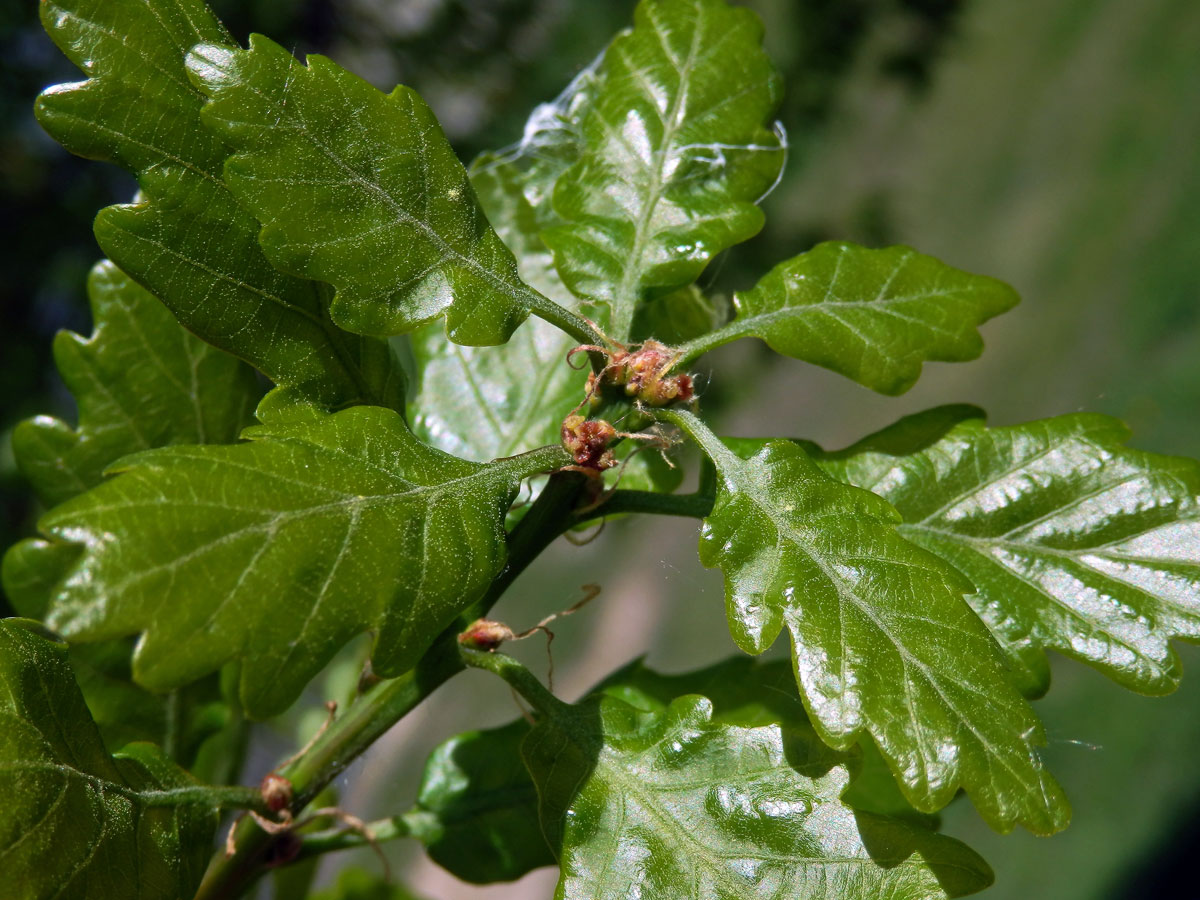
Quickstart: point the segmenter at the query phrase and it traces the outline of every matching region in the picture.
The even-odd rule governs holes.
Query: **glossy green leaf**
[[[5,814],[0,817],[0,847],[5,861],[5,894],[17,900],[73,900],[172,900],[191,896],[203,872],[217,824],[217,809],[204,789],[149,744],[132,744],[114,759],[108,754],[75,684],[64,647],[34,633],[19,620],[3,620],[0,624],[0,789]]]
[[[555,857],[539,829],[537,792],[520,757],[520,745],[529,730],[529,724],[521,718],[505,727],[459,734],[435,749],[426,763],[418,802],[413,814],[425,822],[419,833],[432,859],[462,880],[475,883],[515,880],[534,868],[555,864]]]
[[[19,424],[13,434],[13,450],[19,466],[47,507],[56,505],[100,483],[104,469],[117,458],[134,452],[177,443],[225,443],[234,441],[242,429],[253,421],[253,410],[261,393],[251,368],[187,333],[162,304],[107,260],[95,266],[87,283],[95,330],[88,339],[70,332],[59,332],[54,345],[55,360],[61,376],[78,403],[78,425],[74,429],[61,420],[43,416]]]
[[[1099,415],[1078,414],[989,430],[979,418],[963,422],[919,452],[899,454],[882,439],[821,458],[819,463],[834,476],[873,491],[894,504],[905,520],[898,530],[909,540],[945,558],[974,582],[976,593],[968,600],[1010,654],[1022,687],[1031,694],[1044,692],[1050,681],[1044,649],[1053,649],[1094,666],[1119,683],[1143,693],[1160,694],[1174,690],[1182,676],[1179,661],[1169,644],[1170,638],[1200,639],[1200,464],[1188,459],[1151,454],[1122,446],[1130,434],[1121,422]]]
[[[704,522],[699,546],[702,563],[724,570],[730,628],[739,647],[754,654],[767,649],[786,625],[792,639],[797,681],[818,732],[834,747],[847,747],[864,732],[870,734],[899,777],[909,801],[919,810],[933,812],[947,805],[959,787],[965,788],[986,820],[1000,831],[1019,823],[1040,834],[1064,828],[1070,814],[1061,790],[1042,766],[1036,747],[1045,741],[1041,724],[1005,675],[1000,652],[987,629],[962,598],[972,586],[941,558],[905,540],[896,529],[901,517],[882,497],[831,479],[792,441],[770,441],[749,459],[740,458],[689,413],[664,413],[690,434],[715,466],[718,479],[714,507]]]
[[[477,460],[497,458],[558,441],[560,421],[584,398],[586,373],[567,366],[566,355],[577,342],[542,320],[528,319],[502,347],[473,348],[453,344],[437,322],[414,333],[413,350],[418,376],[409,416],[415,432],[432,445],[459,456]],[[550,116],[544,111],[531,119],[522,148],[506,156],[485,158],[472,167],[471,178],[486,213],[502,240],[514,251],[522,278],[544,295],[570,309],[578,303],[558,278],[550,254],[537,235],[553,216],[548,202],[533,203],[549,191],[560,165],[553,164],[554,152],[567,152],[555,142],[562,126],[540,133],[537,122]]]
[[[21,423],[14,432],[14,454],[46,505],[58,504],[99,484],[108,465],[133,452],[180,443],[230,443],[253,420],[252,411],[262,392],[250,367],[189,334],[157,300],[107,260],[95,266],[87,282],[95,329],[89,338],[62,331],[55,339],[55,357],[61,376],[75,397],[80,415],[77,428],[45,416]],[[190,768],[201,743],[231,721],[230,709],[221,702],[215,677],[169,698],[150,693],[132,683],[128,674],[132,642],[114,641],[71,648],[69,659],[92,716],[109,747],[143,739],[167,745],[168,755]],[[78,546],[31,539],[17,544],[4,557],[3,582],[14,608],[22,615],[41,619],[56,584],[80,554]]]
[[[524,477],[562,465],[566,453],[554,447],[491,464],[467,463],[419,443],[394,411],[358,406],[319,420],[250,429],[246,445],[163,448],[125,459],[120,476],[50,512],[39,525],[49,538],[83,544],[86,550],[54,594],[46,622],[72,639],[91,641],[143,632],[134,657],[134,678],[151,689],[166,690],[190,682],[234,658],[243,658],[240,693],[247,712],[257,717],[281,711],[346,641],[368,627],[376,631],[374,667],[384,677],[405,671],[451,619],[480,595],[505,561],[504,515]]]
[[[682,348],[685,360],[740,337],[761,337],[774,351],[828,368],[887,395],[905,392],[917,381],[924,361],[964,361],[978,358],[984,346],[976,328],[985,321],[1012,308],[1019,300],[1012,288],[992,278],[968,274],[903,246],[876,250],[830,241],[778,265],[753,288],[734,297],[735,317],[727,326]]]
[[[886,896],[912,900],[963,896],[988,886],[991,872],[979,857],[959,843],[902,821],[854,811],[838,800],[850,777],[845,763],[812,732],[769,724],[748,727],[714,721],[712,702],[697,694],[674,699],[665,709],[646,711],[609,695],[556,710],[533,727],[522,751],[539,793],[543,826],[552,844],[560,847],[561,878],[555,897],[595,900],[643,896],[665,899],[784,897],[845,900]]]
[[[460,734],[435,750],[427,762],[420,803],[405,819],[416,825],[414,832],[426,843],[434,859],[458,877],[479,882],[514,879],[539,866],[555,862],[537,823],[537,792],[518,750],[531,725],[522,718],[503,728]],[[842,754],[827,747],[816,736],[794,686],[794,677],[787,661],[760,662],[740,655],[699,671],[664,676],[636,661],[613,674],[593,691],[644,711],[663,713],[675,698],[692,693],[702,694],[712,702],[714,723],[747,727],[780,726],[786,732],[801,735],[808,746],[809,762],[846,766],[851,780],[841,799],[857,811],[907,819],[918,829],[936,830],[938,818],[918,813],[901,796],[886,764],[872,746],[855,747]],[[962,847],[962,866],[974,869],[981,879],[989,877],[986,869],[971,852]],[[947,841],[946,850],[958,845]]]
[[[136,174],[142,192],[133,204],[106,208],[98,215],[94,231],[103,249],[120,267],[164,302],[189,329],[210,343],[249,361],[285,390],[271,399],[273,409],[298,400],[330,408],[366,401],[402,408],[403,382],[386,343],[342,332],[328,318],[330,291],[326,286],[281,274],[268,262],[257,242],[259,223],[242,209],[224,184],[222,168],[229,149],[199,121],[204,98],[188,81],[183,57],[199,41],[230,42],[229,36],[202,0],[45,0],[40,5],[42,20],[54,43],[89,77],[84,82],[52,86],[39,97],[36,110],[40,123],[57,140],[77,155],[113,162]]]
[[[609,333],[618,340],[628,339],[638,303],[646,296],[692,283],[715,254],[758,233],[764,219],[756,204],[776,181],[785,155],[780,138],[767,128],[781,95],[780,80],[761,46],[762,25],[752,13],[717,0],[643,0],[635,12],[635,26],[612,42],[598,68],[593,97],[580,123],[584,150],[578,161],[556,181],[554,207],[567,224],[547,230],[544,236],[566,283],[580,297],[610,305]]]
[[[663,711],[674,698],[690,693],[701,694],[713,703],[713,721],[748,726],[778,724],[788,729],[810,731],[812,726],[802,701],[795,690],[795,677],[791,666],[785,659],[763,662],[739,655],[699,671],[667,676],[653,671],[639,661],[623,668],[604,681],[598,690],[642,709]],[[868,738],[841,755],[852,772],[851,781],[841,799],[856,810],[910,820],[923,827],[937,830],[939,817],[917,811],[903,796],[886,762]]]
[[[519,277],[514,256],[489,225],[467,176],[426,103],[404,85],[386,95],[324,57],[310,56],[306,66],[269,39],[253,34],[248,51],[212,43],[194,48],[187,59],[191,77],[211,99],[203,117],[236,151],[226,164],[225,177],[233,192],[265,225],[259,239],[270,260],[287,273],[330,283],[337,289],[330,311],[335,323],[360,334],[391,335],[404,333],[444,313],[448,335],[460,344],[503,344],[539,297]]]

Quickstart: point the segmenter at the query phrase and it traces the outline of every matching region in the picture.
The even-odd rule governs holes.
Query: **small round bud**
[[[260,793],[267,808],[273,813],[277,813],[289,808],[293,797],[293,787],[291,781],[275,773],[268,773],[260,783]]]
[[[502,623],[486,619],[479,619],[470,624],[463,632],[458,635],[458,642],[463,646],[469,649],[490,652],[494,651],[504,642],[513,638],[513,633],[509,627]]]

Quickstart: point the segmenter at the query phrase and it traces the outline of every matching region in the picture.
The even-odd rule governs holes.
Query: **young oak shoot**
[[[407,86],[384,93],[322,56],[300,60],[260,35],[241,48],[201,0],[45,0],[42,22],[86,80],[49,88],[37,102],[40,123],[72,152],[121,165],[139,179],[135,202],[100,211],[95,234],[108,257],[92,280],[96,333],[59,339],[58,364],[81,409],[77,426],[43,418],[17,428],[16,459],[48,506],[38,532],[5,553],[4,591],[32,622],[0,622],[0,681],[4,681],[0,848],[21,898],[243,897],[267,870],[361,844],[416,838],[439,864],[472,883],[514,879],[539,866],[560,867],[558,897],[872,898],[886,892],[930,900],[981,891],[993,875],[976,853],[937,832],[937,814],[961,788],[993,827],[1051,833],[1067,825],[1069,806],[1038,755],[1045,730],[1026,699],[1047,690],[1044,649],[1058,649],[1147,694],[1169,691],[1180,677],[1169,641],[1200,636],[1200,464],[1127,449],[1124,429],[1104,417],[1073,416],[989,430],[969,407],[934,409],[834,453],[793,438],[794,422],[763,438],[723,438],[702,417],[690,366],[704,353],[743,336],[889,395],[911,387],[926,361],[969,361],[982,350],[977,327],[1017,302],[1012,289],[909,250],[824,243],[779,264],[727,308],[699,282],[714,257],[756,234],[787,149],[773,118],[783,90],[752,12],[721,0],[641,0],[630,28],[531,121],[520,144],[463,167],[426,103]],[[733,645],[758,655],[787,628],[791,665],[739,658],[672,677],[629,665],[568,705],[495,647],[513,632],[488,614],[522,572],[560,535],[617,514],[678,515],[701,520],[700,562],[723,569]],[[306,831],[316,797],[395,723],[468,668],[499,676],[532,706],[531,720],[454,737],[430,757],[416,798],[384,792],[382,820],[339,808],[329,829]],[[362,631],[373,635],[366,669],[321,733],[270,770],[269,791],[220,783],[245,765],[244,721],[290,710],[322,668]],[[332,894],[404,897],[404,891],[353,871]],[[700,449],[698,489],[676,494],[687,456],[659,464],[681,442]],[[219,809],[249,810],[230,832],[228,857],[215,835]],[[150,709],[156,727],[111,728]],[[411,349],[407,379],[388,340]],[[571,367],[574,349],[588,353],[589,373]]]

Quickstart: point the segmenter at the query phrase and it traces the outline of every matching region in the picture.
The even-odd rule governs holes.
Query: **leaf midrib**
[[[906,670],[909,664],[922,673],[927,684],[941,700],[946,710],[954,715],[960,727],[969,731],[992,758],[1020,784],[1027,780],[1014,768],[1008,757],[976,728],[973,723],[943,691],[940,680],[934,677],[925,663],[911,654],[906,645],[892,634],[890,629],[879,620],[870,604],[849,589],[843,590],[843,580],[830,570],[821,556],[808,550],[798,534],[792,541],[802,553],[815,563],[839,597],[849,602],[874,625],[878,632],[890,642]],[[753,485],[753,479],[730,479],[727,471],[722,473],[728,486],[732,482],[763,513],[782,536],[793,535],[790,525],[779,520],[773,511],[774,507],[752,485],[748,491],[745,484]],[[736,473],[741,475],[746,464],[716,440],[706,442],[706,453],[715,456],[707,443],[720,448],[719,455],[726,457],[721,461],[727,466],[732,464]],[[959,686],[978,696],[989,705],[995,705],[994,698],[959,681]],[[955,768],[957,782],[962,779],[960,762]],[[846,655],[842,654],[842,674],[845,675]],[[874,731],[864,723],[857,730]],[[923,754],[923,761],[928,762],[930,758]],[[919,724],[920,719],[914,719],[914,724]]]
[[[454,258],[512,300],[541,301],[546,302],[544,297],[519,279],[516,285],[500,278],[472,257],[465,256],[447,243],[429,223],[408,212],[394,200],[389,191],[375,180],[363,175],[314,135],[306,122],[294,126],[289,129],[302,136],[325,157],[340,168],[367,192],[375,195],[393,213],[395,220],[416,226],[438,249],[445,259]],[[248,81],[243,81],[246,88],[256,94],[278,113],[281,121],[286,111],[269,95],[260,90]],[[383,95],[383,103],[392,103],[387,95]],[[464,183],[469,189],[469,180],[464,176]],[[425,165],[424,155],[416,153]],[[275,128],[287,128],[278,123]],[[297,61],[293,61],[292,65],[302,65]],[[311,66],[307,66],[308,72],[312,72]]]

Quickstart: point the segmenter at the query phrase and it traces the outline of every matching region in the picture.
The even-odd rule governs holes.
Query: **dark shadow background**
[[[761,236],[727,255],[708,277],[716,292],[747,286],[773,263],[829,236],[872,244],[907,243],[959,267],[1008,279],[1025,297],[1021,308],[984,329],[989,351],[979,363],[928,366],[926,378],[903,398],[882,398],[828,373],[742,346],[723,350],[706,404],[728,432],[750,435],[780,428],[837,446],[909,412],[940,402],[978,402],[1000,424],[1087,408],[1124,417],[1145,449],[1200,456],[1200,6],[1186,0],[752,0],[768,23],[767,42],[789,85],[781,117],[793,143],[788,175],[766,204],[769,224]],[[1200,682],[1190,670],[1181,691],[1164,700],[1135,697],[1081,666],[1056,659],[1054,689],[1038,706],[1052,738],[1047,756],[1076,805],[1075,825],[1052,840],[993,835],[964,802],[945,815],[947,830],[969,842],[994,865],[998,884],[983,897],[1073,900],[1200,896],[1179,887],[1200,841]],[[552,97],[629,19],[632,0],[217,0],[213,4],[238,38],[259,30],[300,51],[322,51],[385,89],[403,80],[429,99],[463,157],[514,141],[532,104]],[[37,27],[35,2],[0,2],[0,546],[31,532],[35,511],[12,461],[7,434],[20,418],[46,411],[69,416],[72,409],[49,360],[50,338],[60,328],[89,331],[83,278],[98,254],[89,227],[96,209],[132,196],[133,180],[115,168],[71,158],[40,131],[30,113],[32,98],[47,84],[79,77]],[[639,651],[667,670],[698,666],[733,653],[722,619],[720,580],[697,566],[691,523],[616,525],[590,548],[557,550],[520,582],[499,612],[517,624],[570,604],[578,583],[600,579],[605,598],[562,628],[555,644],[563,693],[578,692]],[[498,723],[514,715],[506,695],[464,675],[439,695],[438,712],[422,711],[393,732],[341,785],[344,803],[361,815],[379,815],[409,805],[424,752],[454,730]],[[478,889],[453,884],[410,849],[398,849],[417,888],[442,899],[550,895],[544,873],[509,887]],[[1183,647],[1189,670],[1200,663],[1200,651]],[[529,647],[530,664],[544,666],[541,647]]]

